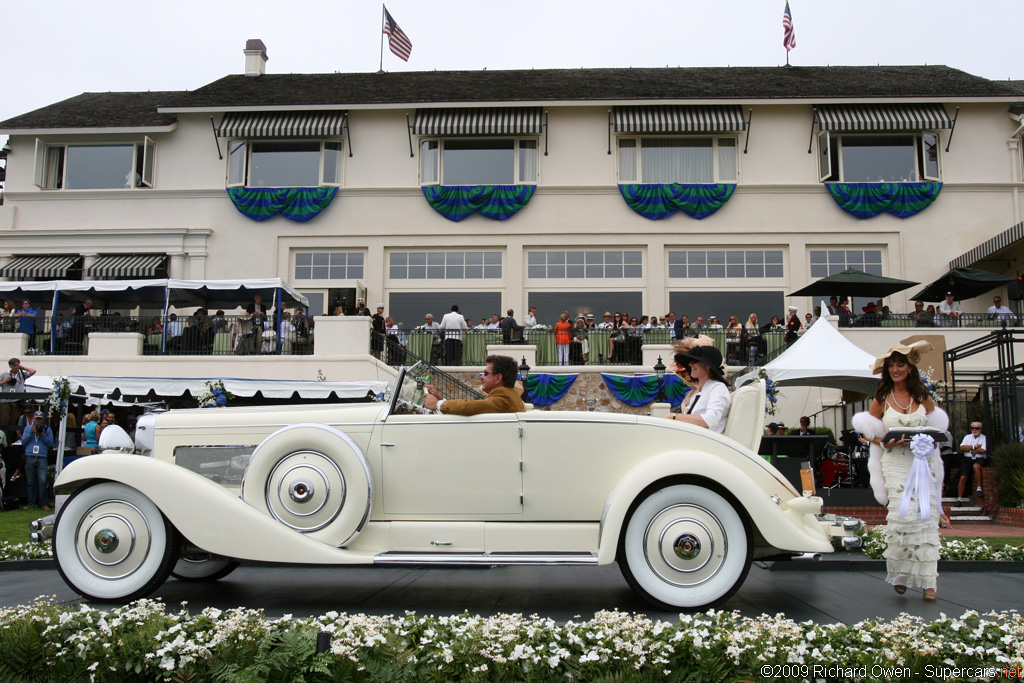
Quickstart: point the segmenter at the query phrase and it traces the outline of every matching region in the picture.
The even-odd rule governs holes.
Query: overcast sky
[[[186,0],[162,3],[132,1],[6,0],[0,19],[0,121],[88,91],[187,90],[243,70],[245,39],[261,38],[268,47],[268,73],[375,72],[380,64],[381,3],[361,0],[208,1]],[[499,2],[480,0],[391,0],[388,9],[414,44],[408,64],[384,50],[384,70],[777,65],[785,64],[781,22],[785,0],[692,1],[526,0]],[[988,78],[1024,80],[1024,0],[791,0],[797,44],[789,59],[795,65],[943,64]]]

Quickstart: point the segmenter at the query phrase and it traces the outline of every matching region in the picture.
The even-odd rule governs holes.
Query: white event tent
[[[872,374],[871,367],[876,358],[845,338],[830,322],[827,317],[822,317],[813,324],[792,346],[762,368],[771,380],[780,386],[793,386],[802,385],[845,390],[868,394],[873,393],[879,378]],[[758,378],[755,370],[736,379],[736,387]]]

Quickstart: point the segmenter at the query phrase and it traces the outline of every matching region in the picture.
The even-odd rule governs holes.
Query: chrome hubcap
[[[107,554],[113,553],[117,549],[119,542],[117,534],[112,530],[108,528],[97,532],[94,539],[94,543],[97,550],[102,553]]]
[[[701,544],[699,538],[692,534],[688,533],[678,536],[673,545],[673,549],[677,557],[684,560],[691,560],[695,558],[700,554],[701,548]]]

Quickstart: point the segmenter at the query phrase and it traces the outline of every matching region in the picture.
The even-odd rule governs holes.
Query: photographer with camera
[[[51,429],[44,422],[44,414],[40,411],[36,411],[33,416],[33,423],[25,428],[21,440],[24,448],[25,460],[24,470],[28,488],[28,505],[37,505],[44,510],[51,510],[46,493],[48,481],[48,458],[49,450],[54,448],[54,441]]]
[[[21,393],[25,391],[25,382],[37,372],[33,369],[23,366],[18,358],[10,358],[9,363],[9,371],[0,375],[0,426],[9,427],[16,424],[20,412],[18,399],[10,398],[3,398],[1,394],[17,392]]]

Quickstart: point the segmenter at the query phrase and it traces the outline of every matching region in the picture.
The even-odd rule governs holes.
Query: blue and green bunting
[[[617,400],[632,407],[638,407],[646,405],[654,401],[657,395],[658,385],[657,375],[618,375],[601,373],[607,388]],[[673,406],[679,406],[690,389],[677,375],[665,375],[662,384],[666,402]]]
[[[566,394],[577,379],[577,374],[558,375],[539,373],[529,375],[524,383],[526,393],[530,403],[538,407],[548,406],[557,402]]]
[[[942,182],[916,182],[914,183],[825,183],[828,190],[838,206],[852,215],[862,219],[874,217],[884,211],[901,218],[912,216],[928,207],[937,197],[942,187]]]
[[[255,188],[233,187],[226,190],[238,211],[252,220],[263,221],[279,214],[290,220],[297,222],[306,222],[313,219],[331,203],[337,192],[338,187],[294,188]]]
[[[661,219],[681,211],[693,218],[702,219],[714,213],[730,199],[736,187],[736,184],[623,184],[619,186],[622,195],[628,205],[640,215],[653,220]]]
[[[481,185],[479,186],[426,186],[422,188],[425,197],[432,208],[449,220],[458,222],[476,213],[493,220],[507,220],[528,204],[536,189],[536,185]]]

